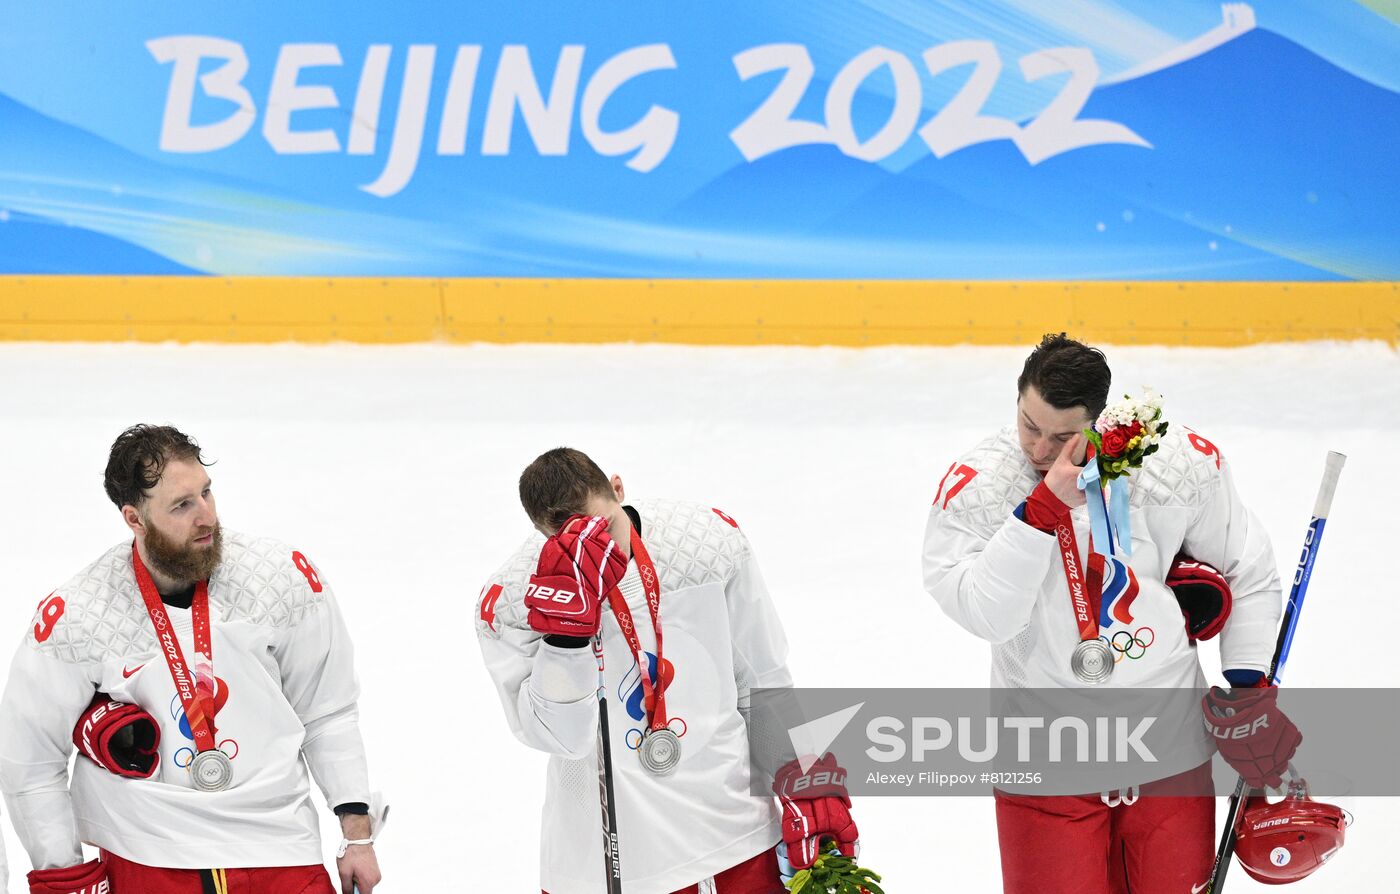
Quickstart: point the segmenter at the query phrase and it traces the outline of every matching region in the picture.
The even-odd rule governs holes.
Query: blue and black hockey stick
[[[1280,683],[1288,659],[1303,603],[1340,473],[1347,457],[1342,454],[1330,451],[1327,458],[1323,477],[1285,610],[1269,672],[1269,683],[1276,685]],[[1226,819],[1209,882],[1203,890],[1203,894],[1221,894],[1236,844],[1238,817],[1246,792],[1246,781],[1240,777],[1230,801]]]

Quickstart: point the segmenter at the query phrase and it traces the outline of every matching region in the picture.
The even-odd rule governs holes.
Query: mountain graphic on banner
[[[788,226],[794,242],[819,239],[823,254],[810,263],[845,263],[841,244],[863,239],[875,255],[863,275],[899,278],[1388,279],[1400,278],[1400,245],[1389,235],[1400,230],[1400,169],[1386,160],[1387,148],[1400,144],[1400,96],[1356,77],[1277,35],[1257,28],[1174,67],[1094,91],[1079,117],[1129,122],[1154,147],[1098,146],[1074,150],[1031,167],[1009,141],[975,145],[940,159],[928,156],[899,173],[870,178],[860,195],[829,186],[855,163],[831,147],[804,147],[731,169],[677,207],[678,212],[721,213],[729,220],[748,219],[752,228],[776,233],[763,208],[804,209]],[[689,216],[687,225],[703,228],[709,221]]]

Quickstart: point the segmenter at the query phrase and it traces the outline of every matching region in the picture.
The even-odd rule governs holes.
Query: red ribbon
[[[1093,640],[1099,636],[1099,617],[1102,599],[1101,567],[1092,561],[1088,562],[1087,574],[1082,568],[1079,557],[1079,551],[1071,517],[1066,513],[1056,524],[1055,531],[1081,641]]]
[[[188,665],[173,627],[152,577],[140,557],[134,542],[132,559],[136,580],[155,631],[161,653],[165,659],[199,752],[212,750],[216,747],[215,710],[213,693],[212,656],[207,579],[196,584],[191,608],[195,649],[208,665],[210,678],[207,683],[199,679],[196,671]]]
[[[631,552],[636,563],[644,590],[656,640],[656,682],[654,686],[631,612],[618,588],[614,587],[608,595],[610,604],[640,672],[645,702],[652,707],[649,729],[654,731],[667,728],[667,717],[665,703],[665,682],[662,672],[663,641],[660,614],[661,591],[655,567],[635,526],[630,535]]]

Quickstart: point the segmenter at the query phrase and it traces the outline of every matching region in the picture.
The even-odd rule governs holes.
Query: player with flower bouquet
[[[1231,465],[1210,440],[1164,417],[1162,400],[1154,391],[1108,406],[1111,375],[1104,353],[1061,334],[1047,335],[1027,358],[1018,378],[1014,422],[938,471],[922,554],[926,589],[957,625],[992,644],[991,686],[998,689],[1205,688],[1205,679],[1193,642],[1220,633],[1222,663],[1233,693],[1212,692],[1214,701],[1235,696],[1248,717],[1268,712],[1271,723],[1242,738],[1219,742],[1223,758],[1253,775],[1271,775],[1285,767],[1294,741],[1288,721],[1255,685],[1269,666],[1282,605],[1281,584],[1265,529],[1243,504],[1233,482]],[[1126,889],[1139,894],[1175,894],[1200,888],[1212,872],[1215,806],[1210,761],[1217,748],[1205,724],[1189,724],[1180,740],[1150,767],[1124,774],[1115,791],[1046,796],[1032,786],[1002,785],[994,793],[1004,890],[1010,894],[1101,894]]]

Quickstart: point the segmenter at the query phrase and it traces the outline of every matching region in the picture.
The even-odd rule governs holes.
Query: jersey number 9
[[[65,602],[62,597],[51,594],[38,605],[38,620],[34,627],[34,635],[37,642],[43,643],[51,636],[57,623],[63,615],[66,607]]]

